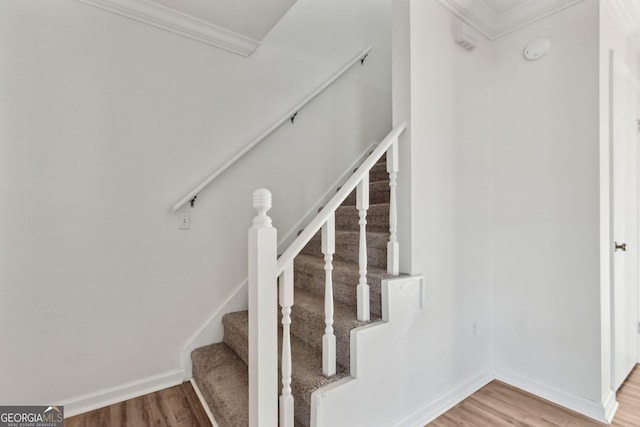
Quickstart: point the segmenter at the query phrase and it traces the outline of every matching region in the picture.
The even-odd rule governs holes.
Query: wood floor
[[[65,419],[65,427],[204,427],[212,427],[210,422],[191,384],[187,382],[180,385],[89,412]]]
[[[637,365],[618,391],[616,398],[619,404],[619,407],[613,421],[612,425],[618,427],[623,427],[640,426],[640,365]]]
[[[431,427],[485,427],[519,426],[544,427],[548,426],[557,427],[602,427],[602,424],[508,385],[498,381],[494,381],[489,384],[426,426]],[[618,391],[617,396],[619,407],[611,426],[620,427],[640,427],[640,367],[636,366],[629,377]]]
[[[599,423],[498,381],[494,381],[477,392],[428,425],[428,427],[500,427],[504,426],[557,427],[603,427]],[[190,383],[184,384],[66,419],[64,427],[212,427]],[[620,405],[612,424],[615,427],[640,427],[640,367],[637,366],[618,392],[617,399]]]

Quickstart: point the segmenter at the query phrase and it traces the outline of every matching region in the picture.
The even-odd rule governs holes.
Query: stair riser
[[[369,177],[370,182],[374,182],[388,180],[389,176],[386,167],[387,167],[386,162],[382,163],[378,163],[370,170]]]
[[[294,359],[292,368],[291,389],[292,394],[294,397],[294,418],[297,424],[305,426],[310,425],[311,411],[311,393],[306,392],[304,387],[299,380],[296,371],[296,364]],[[278,378],[278,395],[282,394],[282,376],[279,369]],[[321,365],[317,369],[322,370]],[[281,360],[279,360],[279,367],[281,363]],[[281,352],[281,346],[278,351]]]
[[[370,232],[389,232],[389,204],[382,204],[380,205],[371,205],[369,210],[367,211],[366,222],[367,220],[366,229]],[[359,231],[359,211],[353,206],[341,206],[336,212],[336,230],[355,231]]]
[[[296,287],[312,292],[318,295],[324,295],[325,281],[324,270],[321,275],[313,272],[295,270],[296,283]],[[358,278],[357,280],[346,283],[334,280],[333,283],[333,290],[334,300],[338,302],[350,305],[354,305],[356,300],[357,296],[356,286],[358,283]],[[370,312],[374,315],[381,316],[381,293],[380,280],[367,280],[370,290]],[[357,314],[356,307],[354,306],[354,316]]]
[[[369,203],[373,204],[390,203],[390,194],[389,183],[386,181],[379,182],[371,182],[369,190]],[[342,205],[344,206],[356,204],[356,190],[354,190],[345,200]]]
[[[310,425],[311,413],[311,395],[303,393],[297,382],[292,377],[291,389],[294,396],[294,418],[297,423],[301,425],[306,426]]]
[[[249,362],[248,357],[248,325],[244,324],[238,324],[225,316],[223,317],[224,335],[223,342],[235,351],[238,356],[248,365]]]
[[[291,332],[310,346],[321,352],[322,350],[322,336],[324,335],[325,327],[324,316],[319,313],[310,311],[295,305],[293,305],[291,316],[292,321],[291,326]],[[336,340],[336,359],[338,364],[345,368],[349,368],[350,338],[350,334],[349,330],[343,330],[338,325],[334,325]]]
[[[358,264],[359,262],[359,234],[350,234],[336,233],[335,252],[333,259]],[[369,266],[373,266],[381,268],[386,268],[387,260],[387,248],[388,236],[375,235],[367,234],[367,260]],[[315,236],[303,250],[301,253],[314,256],[324,257],[321,248],[321,237]]]

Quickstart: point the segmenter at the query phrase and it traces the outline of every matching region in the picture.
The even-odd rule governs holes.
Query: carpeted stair
[[[295,259],[294,266],[295,298],[291,313],[292,377],[292,391],[295,401],[295,421],[297,426],[310,426],[311,393],[317,389],[349,375],[350,330],[366,323],[356,319],[356,289],[359,279],[359,214],[355,208],[355,190],[336,212],[336,250],[333,263],[334,329],[337,345],[337,375],[326,379],[322,374],[322,337],[325,328],[324,317],[324,296],[325,276],[324,263],[319,232]],[[220,427],[248,426],[248,313],[244,311],[226,314],[223,319],[225,341],[196,349],[192,353],[193,377]],[[370,301],[371,321],[377,321],[381,315],[380,283],[383,278],[388,277],[386,247],[389,237],[389,183],[384,156],[370,171],[370,207],[367,213],[367,247],[368,263],[367,280],[370,287]]]

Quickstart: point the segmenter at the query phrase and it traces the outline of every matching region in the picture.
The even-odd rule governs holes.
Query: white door
[[[617,390],[639,360],[639,271],[640,265],[639,212],[639,160],[638,139],[640,104],[639,86],[626,67],[616,59],[612,51],[611,62],[611,112],[612,172],[612,236],[614,240],[611,244],[612,256],[612,376],[615,390]]]

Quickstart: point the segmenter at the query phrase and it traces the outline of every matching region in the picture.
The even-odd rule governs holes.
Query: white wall
[[[407,380],[405,388],[397,393],[404,397],[407,413],[423,414],[427,418],[443,395],[454,400],[463,397],[468,385],[491,369],[491,175],[492,111],[490,102],[492,95],[492,44],[478,35],[478,48],[470,53],[454,43],[451,26],[459,20],[433,0],[394,1],[394,73],[394,121],[410,119],[410,132],[401,143],[400,180],[411,174],[411,187],[401,189],[403,197],[400,218],[411,221],[410,238],[411,260],[403,265],[404,271],[426,275],[426,306],[414,326],[420,332],[417,345],[407,344],[412,350],[404,363],[415,363],[414,381]],[[410,117],[400,117],[399,111],[409,112]],[[407,223],[401,223],[400,227],[407,235]],[[473,335],[473,322],[477,324],[477,335]]]
[[[601,386],[600,242],[598,64],[598,2],[588,0],[497,40],[494,45],[495,127],[493,144],[494,302],[495,364],[499,377],[527,389],[546,393],[546,397],[561,404],[563,397],[588,406],[590,402],[602,403],[604,397]],[[527,62],[522,55],[525,44],[539,37],[551,38],[552,46],[548,54],[537,62]]]
[[[409,238],[410,261],[405,260],[404,271],[426,274],[427,300],[422,336],[425,349],[438,349],[438,357],[426,351],[416,357],[438,368],[418,370],[425,384],[413,404],[423,399],[425,421],[430,408],[443,406],[437,396],[475,379],[488,365],[496,377],[601,420],[610,414],[615,402],[605,383],[607,364],[602,334],[601,279],[601,227],[600,182],[598,2],[587,0],[492,42],[478,36],[479,47],[470,54],[452,42],[451,25],[459,20],[433,1],[394,1],[394,122],[403,120],[402,114],[410,114],[411,124],[401,154],[412,180],[401,188],[401,215],[408,222],[399,226]],[[550,37],[553,46],[547,56],[536,62],[527,62],[522,56],[525,44],[538,37]],[[470,337],[472,322],[477,321],[478,336]]]
[[[5,343],[0,361],[0,401],[4,404],[68,401],[71,406],[81,398],[99,400],[103,390],[116,386],[108,395],[117,398],[119,385],[139,380],[149,386],[178,378],[173,374],[181,369],[181,350],[189,338],[246,277],[246,231],[251,222],[251,191],[265,185],[274,192],[273,222],[286,233],[366,145],[381,139],[390,128],[390,2],[383,0],[323,1],[299,0],[248,60],[70,0],[53,2],[12,1],[0,2],[0,249],[0,342]],[[178,230],[178,219],[170,207],[195,185],[369,44],[374,48],[364,67],[357,66],[335,87],[298,115],[295,126],[286,125],[199,196],[190,231]]]

